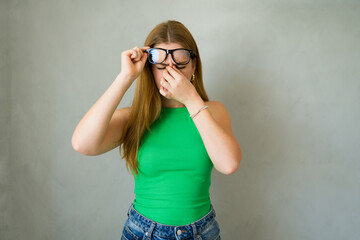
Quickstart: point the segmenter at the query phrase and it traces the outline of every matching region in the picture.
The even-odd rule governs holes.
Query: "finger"
[[[129,58],[130,61],[134,63],[138,61],[136,59],[137,57],[136,51],[135,53],[134,50],[128,50],[125,54],[126,57]]]
[[[163,96],[167,97],[168,92],[165,88],[161,86],[159,91]]]
[[[130,57],[131,59],[135,59],[137,56],[136,50],[133,49],[129,51],[131,51],[131,56]]]
[[[179,71],[178,73],[175,69],[174,70],[175,66],[172,67],[168,66],[167,65],[166,70],[168,70],[169,74],[175,79],[181,77],[182,75]]]
[[[127,55],[133,59],[137,57],[138,57],[139,60],[143,55],[144,53],[146,54],[145,50],[151,47],[147,46],[144,46],[146,47],[138,48],[136,45],[135,47],[127,51],[126,50],[126,55]]]
[[[183,74],[175,65],[171,67],[173,68],[170,69],[172,69],[180,75],[184,75]]]
[[[165,68],[163,72],[163,78],[167,80],[172,87],[173,82],[174,84],[175,79],[171,76],[167,70],[167,68]]]
[[[170,82],[168,82],[163,78],[160,79],[160,84],[167,89],[171,89],[171,85],[168,83]]]
[[[138,59],[136,60],[140,60],[141,59],[143,55],[143,51],[139,48],[137,46],[137,50],[136,48],[138,55]]]
[[[141,48],[141,50],[143,54],[142,59],[141,57],[141,61],[145,62],[148,56],[147,52],[144,50],[149,49],[151,48],[149,46],[145,46]]]
[[[144,51],[143,47],[141,48],[140,48],[137,46],[134,48],[140,52],[143,52]]]
[[[127,50],[122,53],[124,55],[130,58],[131,58],[131,57],[133,53],[132,49],[128,50]]]
[[[145,59],[143,59],[144,55],[147,56],[147,54],[142,50],[136,46],[136,48],[135,46],[132,50],[133,54],[131,56],[132,59],[136,62],[140,61],[145,62],[146,57]]]
[[[136,61],[137,61],[141,58],[142,54],[141,55],[139,54],[141,51],[136,45],[135,47],[131,49],[132,53],[131,58]]]
[[[144,52],[140,60],[143,64],[146,62],[148,56],[146,52]]]
[[[139,47],[135,46],[133,49],[135,54],[134,53],[135,57],[135,60],[138,61],[140,60],[143,54],[142,53],[142,52]]]

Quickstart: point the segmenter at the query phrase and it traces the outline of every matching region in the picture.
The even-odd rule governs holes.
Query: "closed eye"
[[[176,66],[177,69],[183,69],[187,67],[182,67]],[[161,68],[157,67],[157,69],[162,70],[163,70],[167,67]]]

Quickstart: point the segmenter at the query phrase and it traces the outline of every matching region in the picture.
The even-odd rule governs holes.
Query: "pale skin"
[[[217,101],[203,101],[190,81],[192,75],[196,69],[196,58],[191,60],[183,69],[177,69],[170,55],[169,54],[163,63],[167,67],[164,69],[158,69],[163,66],[155,64],[151,66],[157,86],[161,95],[166,99],[163,100],[163,106],[168,107],[186,107],[189,113],[194,113],[203,106],[208,105],[208,108],[198,113],[193,119],[203,141],[208,154],[216,169],[223,174],[232,174],[238,169],[242,156],[241,148],[232,132],[230,116],[223,104]],[[168,49],[184,48],[179,43],[163,43],[153,46]]]
[[[162,65],[156,64],[152,65],[152,69],[156,84],[161,96],[162,106],[174,108],[181,107],[186,107],[190,115],[196,112],[202,107],[207,104],[208,108],[198,113],[193,119],[203,141],[205,147],[215,169],[221,173],[228,175],[234,173],[238,169],[242,156],[242,152],[240,146],[232,132],[231,122],[230,117],[224,105],[218,101],[203,101],[190,81],[192,75],[196,69],[196,58],[192,59],[186,66],[176,66],[169,54]],[[122,70],[113,83],[82,119],[75,130],[72,140],[72,144],[75,150],[84,154],[93,156],[101,154],[119,146],[120,134],[127,122],[131,108],[121,108],[115,111],[117,105],[118,105],[126,91],[140,74],[145,64],[147,57],[145,50],[150,47],[146,46],[141,48],[135,47],[122,53]],[[175,43],[162,43],[154,46],[169,49],[184,48],[181,44]]]

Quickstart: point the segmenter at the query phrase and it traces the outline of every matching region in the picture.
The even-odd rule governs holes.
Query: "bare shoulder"
[[[218,101],[206,101],[205,104],[208,105],[209,110],[214,119],[225,129],[228,131],[232,131],[231,128],[231,121],[230,116],[224,104]]]
[[[227,114],[227,111],[225,107],[221,102],[217,101],[205,101],[205,104],[208,105],[210,111],[212,115],[219,115],[224,114],[225,111]]]
[[[114,116],[121,117],[123,119],[128,119],[130,115],[131,111],[131,107],[122,107],[124,108],[120,108],[115,111]]]
[[[115,111],[110,122],[109,128],[110,127],[117,128],[112,130],[115,130],[122,131],[122,129],[127,123],[130,117],[131,109],[131,107],[122,107],[124,108],[120,108]]]

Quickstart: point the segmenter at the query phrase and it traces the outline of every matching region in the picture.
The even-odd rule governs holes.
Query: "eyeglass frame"
[[[196,55],[192,50],[184,48],[171,49],[157,48],[150,48],[145,50],[148,54],[148,61],[152,64],[162,64],[166,59],[168,55],[169,54],[170,54],[173,61],[178,65],[186,65],[190,62],[191,58],[195,57]],[[157,49],[164,50],[166,53],[164,60],[159,63],[152,63],[149,58],[150,54],[149,52],[154,49]],[[177,50],[186,50],[190,53],[189,60],[185,63],[180,64],[175,61],[173,54],[174,50],[175,51]]]

